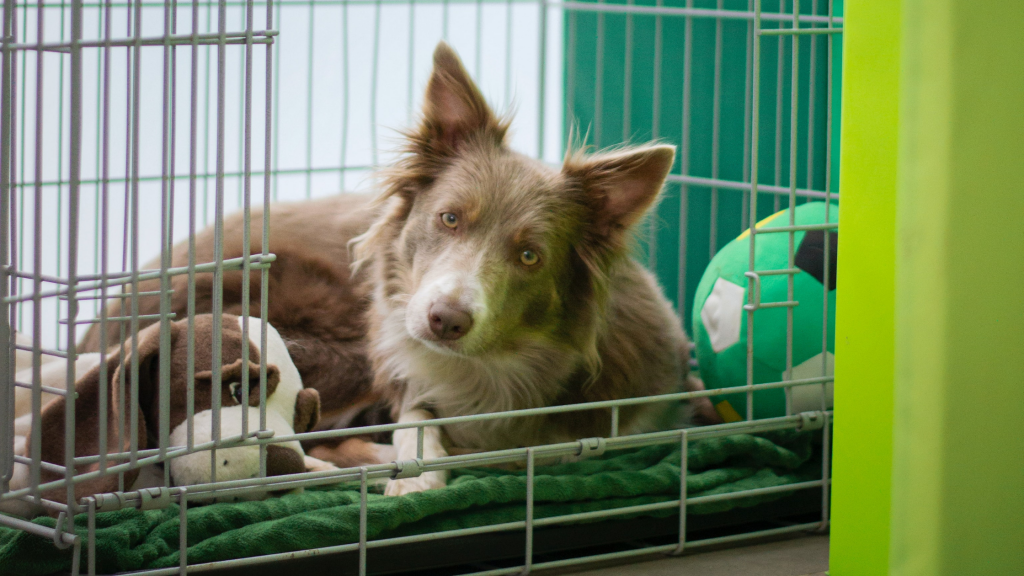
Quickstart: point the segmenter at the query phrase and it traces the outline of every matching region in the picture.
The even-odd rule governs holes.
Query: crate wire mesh
[[[681,147],[663,202],[648,223],[641,249],[688,323],[694,287],[707,261],[729,238],[771,213],[813,197],[835,201],[833,64],[842,21],[830,0],[633,2],[315,0],[311,2],[112,2],[24,2],[4,0],[0,117],[0,251],[4,263],[0,294],[6,305],[0,346],[10,351],[0,361],[0,502],[34,502],[60,514],[53,529],[0,513],[0,523],[51,538],[58,547],[75,546],[73,571],[95,572],[95,514],[114,502],[101,496],[74,501],[73,484],[96,474],[75,471],[99,459],[102,473],[117,473],[193,453],[244,445],[261,446],[261,470],[258,479],[171,487],[168,473],[155,505],[180,504],[183,519],[189,503],[253,491],[357,480],[362,496],[359,542],[320,550],[220,562],[225,568],[332,551],[359,551],[359,573],[367,573],[366,549],[437,538],[431,535],[366,541],[367,484],[396,474],[399,464],[267,478],[265,445],[312,436],[270,437],[265,433],[265,405],[239,436],[172,447],[163,413],[159,448],[88,458],[74,457],[74,410],[67,410],[66,460],[61,467],[40,462],[39,417],[44,394],[64,395],[60,389],[43,389],[39,372],[46,361],[67,361],[67,381],[75,381],[75,342],[91,323],[117,323],[131,341],[139,326],[138,310],[110,318],[104,305],[144,279],[161,279],[160,297],[162,337],[170,320],[170,277],[180,275],[215,274],[236,270],[260,276],[261,306],[243,313],[267,317],[266,286],[272,253],[171,268],[171,243],[211,224],[220,243],[224,214],[240,208],[245,214],[245,234],[268,234],[267,213],[253,223],[247,214],[256,205],[373,187],[372,168],[390,162],[388,127],[401,127],[413,118],[432,46],[442,37],[454,44],[491,103],[518,106],[513,147],[550,162],[559,162],[566,126],[578,118],[597,146],[659,137]],[[753,338],[748,338],[747,421],[625,437],[617,434],[618,407],[637,403],[679,401],[702,392],[315,433],[342,436],[424,426],[590,409],[611,409],[612,434],[597,441],[603,450],[682,442],[681,497],[673,502],[535,520],[532,513],[535,457],[583,454],[592,445],[586,441],[424,461],[423,471],[502,461],[526,461],[528,488],[525,521],[446,532],[446,537],[526,529],[525,565],[486,573],[514,573],[654,552],[672,552],[756,536],[828,527],[830,411],[823,398],[832,375],[802,380],[791,379],[794,303],[762,302],[748,289],[747,330],[752,335],[755,310],[781,304],[787,307],[787,372],[782,382],[753,383]],[[716,496],[686,497],[685,445],[691,440],[741,432],[820,427],[823,441],[822,480]],[[680,540],[673,545],[533,564],[534,527],[678,507]],[[821,521],[701,541],[686,541],[686,507],[697,503],[812,488],[822,489]],[[753,421],[753,391],[796,386],[821,387],[822,411]],[[30,389],[34,429],[26,457],[12,451],[15,389]],[[787,274],[792,302],[794,234],[806,228],[791,223],[770,232],[789,234],[789,269],[778,271],[754,270],[755,227],[751,232],[750,286],[767,273]],[[153,505],[149,494],[129,491],[122,480],[118,506]],[[12,491],[10,482],[16,464],[29,467],[30,486]],[[69,515],[88,513],[86,537],[68,531]],[[39,494],[51,488],[67,488],[69,504],[47,501]],[[181,522],[181,572],[188,571],[187,523]],[[28,358],[30,381],[15,379],[16,358]],[[710,79],[710,103],[694,95],[701,78]],[[41,485],[43,467],[63,478]],[[762,121],[766,102],[774,103],[774,121]],[[143,269],[141,262],[160,255],[159,269]],[[165,385],[169,369],[163,353],[159,370]]]

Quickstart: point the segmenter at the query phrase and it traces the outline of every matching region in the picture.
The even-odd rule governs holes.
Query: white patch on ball
[[[834,354],[825,351],[825,374],[822,373],[823,355],[819,354],[794,367],[792,371],[792,379],[797,380],[832,376],[834,372]],[[791,402],[793,413],[821,410],[821,385],[814,385],[796,386],[791,389]],[[825,408],[830,410],[833,406],[833,382],[828,382],[825,387]]]
[[[709,336],[713,351],[718,353],[737,343],[740,337],[740,330],[745,299],[745,288],[718,277],[701,311],[701,320]]]

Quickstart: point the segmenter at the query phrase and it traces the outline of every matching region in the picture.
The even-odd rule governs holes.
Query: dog
[[[655,203],[674,161],[675,147],[655,143],[589,154],[582,149],[570,150],[560,171],[512,150],[506,144],[509,120],[495,116],[452,48],[442,42],[436,49],[419,125],[406,134],[402,158],[382,173],[382,188],[376,197],[349,194],[303,203],[275,205],[270,212],[270,250],[277,258],[270,270],[268,320],[279,329],[306,385],[321,392],[324,427],[372,423],[383,405],[391,419],[404,424],[444,417],[643,396],[704,388],[688,371],[689,346],[680,321],[651,273],[629,257],[632,229]],[[602,410],[424,428],[423,458],[437,458],[456,448],[465,451],[504,449],[610,434],[610,413]],[[394,452],[383,451],[373,438],[350,438],[338,446],[316,446],[310,454],[341,466],[417,458],[417,431],[407,428],[393,433]],[[667,412],[664,405],[648,404],[620,409],[620,431],[625,434],[655,429]],[[398,495],[444,486],[445,472],[432,472],[388,483],[385,494]],[[224,258],[242,256],[242,216],[224,219]],[[224,310],[237,314],[241,303],[242,274],[235,271],[224,273]],[[196,311],[210,310],[214,296],[212,275],[200,274],[194,295]],[[213,231],[205,230],[195,237],[196,262],[213,261]],[[173,279],[172,310],[184,314],[188,302],[186,278]],[[115,345],[119,335],[90,331],[85,346]],[[692,404],[697,418],[714,421],[718,417],[706,398]],[[171,266],[188,264],[188,244],[175,246]],[[139,314],[154,314],[160,302],[139,297]],[[250,307],[258,305],[259,277],[250,279]],[[139,283],[139,292],[159,289],[157,281]],[[250,253],[262,252],[261,239],[253,235]],[[262,212],[254,208],[251,219],[259,222]],[[367,421],[354,415],[377,414]]]
[[[113,348],[104,360],[99,353],[84,353],[76,360],[75,405],[75,456],[82,457],[130,451],[133,438],[138,451],[160,447],[159,412],[160,325],[152,325],[138,332],[135,346],[127,340],[124,350]],[[212,356],[215,317],[209,314],[196,315],[193,326],[193,418],[188,421],[188,320],[173,322],[169,327],[168,447],[187,445],[190,426],[195,446],[213,440],[214,428]],[[242,435],[242,412],[247,410],[250,434],[259,427],[261,319],[248,318],[248,343],[242,341],[242,318],[226,314],[221,317],[222,346],[219,425],[221,439]],[[281,436],[312,430],[319,418],[319,393],[305,387],[277,331],[268,324],[266,370],[266,428]],[[66,398],[55,395],[41,410],[41,461],[64,465]],[[297,441],[266,445],[266,474],[272,476],[334,468],[306,455]],[[219,449],[215,470],[217,480],[237,480],[255,477],[259,472],[259,447],[249,445]],[[213,477],[210,451],[201,451],[174,458],[167,464],[173,485],[182,486],[209,483]],[[123,487],[134,490],[164,484],[163,468],[157,465],[124,471]],[[75,484],[76,499],[119,490],[121,483],[116,472]],[[16,454],[28,455],[32,441],[32,412],[25,412],[15,420]],[[66,388],[66,364],[58,360],[45,363],[41,371],[41,384],[56,389]],[[27,502],[6,502],[3,510],[31,517],[41,511]],[[12,491],[29,485],[29,467],[18,462],[11,483]],[[42,497],[65,504],[68,491],[60,488],[45,491]],[[40,482],[59,480],[62,475],[43,467]],[[106,430],[101,430],[101,397],[106,394]],[[138,402],[133,433],[128,412],[133,402]],[[77,473],[98,471],[99,463],[78,466]],[[31,367],[22,367],[18,380],[31,381]],[[243,407],[243,379],[249,382],[248,406]],[[133,362],[137,362],[139,376],[134,386],[130,373]],[[248,346],[248,365],[243,364],[242,345]],[[101,449],[101,434],[106,436],[105,450]],[[124,461],[109,460],[108,467]]]

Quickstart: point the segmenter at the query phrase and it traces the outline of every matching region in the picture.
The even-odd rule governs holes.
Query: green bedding
[[[188,560],[191,564],[338,545],[358,541],[359,491],[350,484],[319,488],[256,502],[198,506],[188,509]],[[608,453],[602,457],[536,469],[534,514],[538,518],[666,501],[678,499],[680,452],[677,443]],[[526,473],[480,468],[454,470],[447,488],[394,498],[371,493],[368,499],[368,538],[373,539],[458,529],[525,519]],[[811,434],[786,431],[756,436],[742,434],[691,442],[688,452],[687,490],[689,496],[706,495],[820,479],[820,466],[812,459]],[[174,504],[167,509],[143,511],[133,509],[97,514],[97,570],[102,573],[174,566],[179,562],[179,509]],[[46,574],[71,568],[71,550],[57,551],[49,540],[11,529],[0,528],[0,573],[11,576]],[[715,502],[689,507],[690,514],[706,514],[759,503],[784,494]],[[75,530],[86,536],[86,516],[75,518]],[[54,519],[40,518],[36,522],[53,527]],[[662,510],[652,515],[672,516],[675,510]]]

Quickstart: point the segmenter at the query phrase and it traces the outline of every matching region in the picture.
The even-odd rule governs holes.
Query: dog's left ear
[[[442,41],[437,46],[433,56],[434,66],[427,88],[423,108],[422,136],[436,148],[456,149],[463,140],[477,132],[492,138],[500,145],[507,129],[507,124],[500,122],[494,115],[479,89],[468,74],[457,54],[448,44]]]
[[[594,234],[616,245],[623,232],[638,222],[655,201],[674,162],[675,147],[668,145],[651,145],[637,148],[629,148],[587,156],[577,152],[568,154],[563,166],[563,174],[581,186],[593,213]]]

